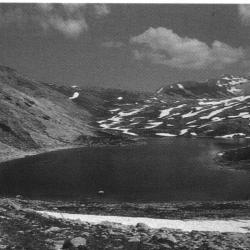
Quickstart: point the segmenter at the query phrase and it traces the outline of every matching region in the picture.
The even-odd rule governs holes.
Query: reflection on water
[[[10,195],[21,194],[34,198],[56,198],[83,199],[87,197],[95,197],[99,190],[106,191],[102,199],[112,200],[131,201],[137,200],[146,201],[200,200],[235,200],[250,199],[250,173],[245,171],[234,171],[217,166],[213,158],[218,151],[233,147],[236,143],[222,143],[222,141],[207,139],[196,139],[171,138],[150,141],[147,145],[131,145],[124,147],[115,146],[109,147],[74,149],[49,153],[5,163],[0,168],[0,193]]]

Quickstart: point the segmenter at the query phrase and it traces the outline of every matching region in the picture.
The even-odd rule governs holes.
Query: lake
[[[9,196],[20,194],[26,197],[38,199],[59,199],[82,200],[87,199],[111,201],[125,201],[156,202],[202,200],[245,200],[250,199],[250,171],[238,171],[218,166],[213,159],[217,152],[237,146],[243,142],[238,141],[206,139],[171,138],[150,140],[148,144],[142,145],[115,146],[83,148],[57,151],[2,163],[0,167],[0,194]],[[104,195],[96,195],[99,190],[104,190]]]

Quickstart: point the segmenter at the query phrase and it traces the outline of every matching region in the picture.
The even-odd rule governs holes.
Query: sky
[[[224,4],[220,5],[168,4],[50,4],[1,4],[0,6],[0,64],[14,68],[30,78],[41,81],[70,85],[89,86],[94,86],[142,91],[154,91],[165,85],[184,80],[196,80],[203,81],[209,78],[214,78],[226,73],[240,75],[250,75],[250,5],[232,5]]]

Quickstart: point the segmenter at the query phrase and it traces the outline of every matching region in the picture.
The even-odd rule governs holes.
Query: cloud
[[[70,19],[64,20],[63,18],[59,17],[52,17],[48,19],[47,22],[42,24],[42,26],[46,29],[50,28],[51,27],[59,31],[65,35],[69,37],[78,37],[82,32],[87,31],[88,27],[87,23],[86,23],[85,19],[80,19],[74,20],[76,19]]]
[[[73,38],[77,38],[81,34],[87,31],[89,27],[88,28],[87,18],[100,18],[105,16],[110,13],[109,7],[104,4],[68,4],[70,3],[64,4],[62,3],[58,4],[44,3],[39,4],[14,4],[0,5],[0,27],[10,25],[12,24],[25,27],[25,25],[34,24],[41,28],[45,31],[51,30],[55,30],[61,33],[67,37]]]
[[[95,4],[94,7],[95,12],[98,17],[100,17],[108,15],[110,12],[110,11],[109,7],[105,4]]]
[[[244,25],[250,25],[250,5],[239,5],[238,7],[238,11],[241,21]]]
[[[133,46],[133,52],[135,59],[148,61],[154,64],[161,64],[176,68],[185,69],[201,69],[207,67],[211,67],[219,69],[231,64],[238,62],[244,57],[244,52],[242,48],[233,48],[226,44],[219,41],[214,41],[210,47],[205,43],[198,40],[186,37],[181,37],[169,29],[160,27],[156,28],[150,28],[143,33],[130,39],[130,42]]]
[[[119,41],[106,41],[108,42],[104,42],[100,45],[103,47],[108,48],[120,48],[124,46],[125,46],[125,44]]]
[[[88,30],[88,26],[85,17],[86,9],[86,5],[76,4],[38,4],[37,7],[39,15],[36,19],[37,23],[45,30],[52,29],[56,30],[62,33],[68,37],[77,37],[83,32]]]

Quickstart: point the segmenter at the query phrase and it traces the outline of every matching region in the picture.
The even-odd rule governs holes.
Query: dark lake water
[[[213,160],[215,154],[219,151],[234,147],[240,142],[223,141],[208,139],[167,138],[167,139],[152,140],[146,145],[113,146],[107,147],[73,149],[48,153],[16,160],[1,164],[0,169],[0,195],[13,195],[20,194],[30,198],[63,199],[103,199],[109,201],[146,201],[207,200],[241,200],[250,199],[250,172],[233,170],[219,167]],[[96,194],[100,189],[106,193],[100,197]]]

